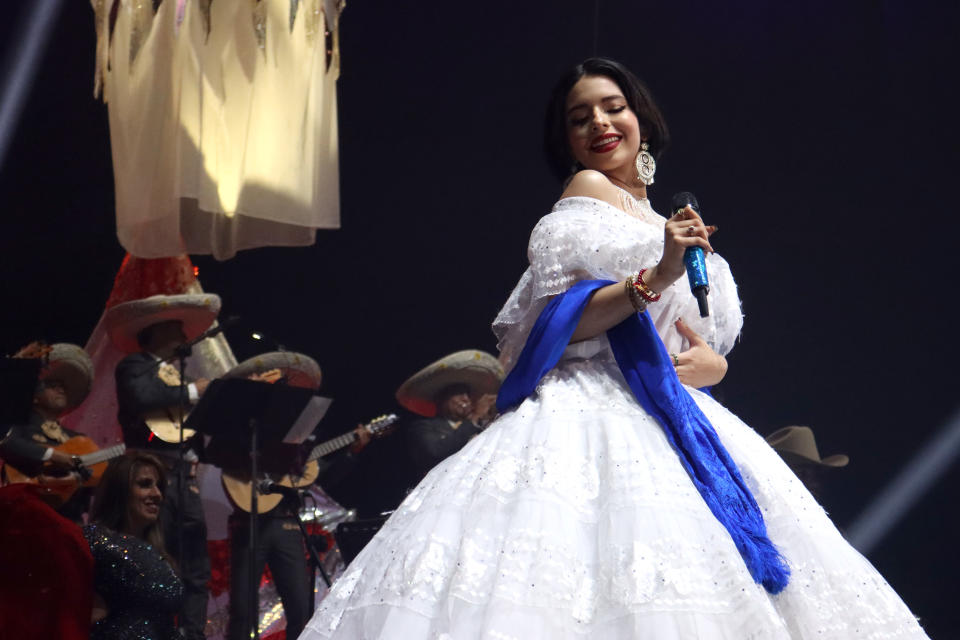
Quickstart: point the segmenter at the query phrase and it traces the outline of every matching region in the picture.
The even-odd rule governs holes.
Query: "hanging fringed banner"
[[[339,191],[336,89],[339,67],[336,32],[343,3],[332,0],[92,0],[97,36],[97,55],[94,90],[108,105],[116,191],[118,237],[126,250],[141,257],[162,257],[185,253],[210,254],[223,260],[243,249],[264,246],[305,246],[313,243],[317,229],[339,228]]]

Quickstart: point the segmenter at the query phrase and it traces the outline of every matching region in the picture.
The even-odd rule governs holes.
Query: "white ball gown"
[[[909,610],[873,567],[847,543],[801,483],[759,435],[705,393],[687,389],[720,436],[763,512],[769,535],[793,571],[787,588],[772,596],[753,580],[731,538],[698,493],[659,425],[635,400],[613,357],[605,336],[568,346],[560,363],[543,378],[535,393],[430,472],[349,567],[320,606],[301,639],[443,640],[722,639],[726,640],[927,638]],[[592,198],[567,198],[535,226],[529,245],[530,266],[494,323],[506,365],[511,366],[546,301],[584,278],[623,280],[643,265],[653,265],[662,254],[664,221],[641,200],[631,214]],[[708,257],[711,315],[702,320],[684,279],[671,286],[648,311],[670,353],[685,347],[672,322],[680,315],[721,354],[730,351],[743,323],[739,300],[726,262],[714,254]]]

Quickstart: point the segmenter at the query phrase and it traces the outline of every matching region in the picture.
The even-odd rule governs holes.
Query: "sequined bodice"
[[[182,598],[182,583],[172,568],[158,551],[141,539],[114,531],[94,523],[85,527],[83,531],[92,552],[95,568],[95,590],[106,602],[109,612],[106,618],[94,624],[91,631],[91,639],[130,640],[165,640],[179,638],[174,625],[174,618]]]

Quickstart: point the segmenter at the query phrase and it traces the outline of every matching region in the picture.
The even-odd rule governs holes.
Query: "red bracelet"
[[[653,290],[643,281],[642,276],[648,269],[640,269],[634,282],[634,287],[641,296],[648,302],[656,302],[661,298],[661,294]]]

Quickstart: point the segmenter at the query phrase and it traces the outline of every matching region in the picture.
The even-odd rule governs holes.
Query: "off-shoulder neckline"
[[[568,196],[557,200],[551,211],[554,212],[566,207],[563,203],[580,200],[584,200],[599,203],[605,207],[628,219],[635,220],[647,224],[651,224],[651,221],[635,216],[604,200],[590,196]],[[665,222],[664,218],[654,211],[647,198],[646,200],[648,209],[651,215]]]

